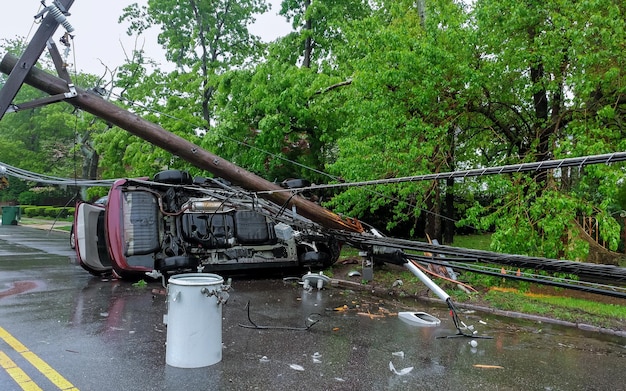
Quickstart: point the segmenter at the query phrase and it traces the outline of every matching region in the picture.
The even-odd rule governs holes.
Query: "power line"
[[[610,154],[593,155],[581,157],[552,160],[530,163],[525,163],[484,168],[464,170],[442,173],[427,174],[367,181],[336,183],[338,184],[311,185],[312,186],[295,189],[290,189],[259,192],[259,194],[276,192],[277,191],[297,191],[353,187],[360,187],[377,185],[392,184],[433,180],[453,179],[502,174],[549,170],[571,167],[580,167],[593,164],[609,164],[619,162],[626,161],[626,152],[615,152]]]
[[[339,181],[340,178],[325,172],[279,155],[242,141],[236,139],[224,133],[219,136],[226,140],[282,161],[328,178],[334,181]],[[147,111],[160,117],[166,117],[176,121],[199,129],[208,130],[204,125],[198,123],[194,123],[188,120],[182,119],[168,113],[160,111],[145,105],[128,99],[118,94],[111,92],[111,95],[120,100],[124,101],[131,106],[135,106]],[[421,207],[411,203],[406,204],[413,209],[419,209],[421,212],[433,215],[445,220],[456,222],[456,220],[449,217]],[[365,191],[379,197],[398,203],[401,201],[398,198],[389,196],[373,190],[369,189]],[[295,190],[293,188],[285,191]]]
[[[73,179],[64,178],[40,174],[25,170],[0,162],[0,166],[5,167],[7,175],[23,180],[41,183],[57,185],[71,186],[92,187],[96,186],[111,187],[115,181],[115,179],[105,180],[95,180]]]

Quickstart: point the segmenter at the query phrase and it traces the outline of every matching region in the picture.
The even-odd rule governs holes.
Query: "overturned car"
[[[221,180],[199,177],[193,178],[185,171],[170,170],[160,172],[150,181],[146,179],[121,179],[116,181],[109,192],[107,204],[78,203],[75,215],[75,240],[77,257],[82,267],[94,275],[113,274],[125,279],[138,279],[149,273],[154,276],[193,271],[211,272],[229,270],[244,271],[252,269],[287,267],[325,267],[333,264],[339,256],[339,244],[333,236],[324,233],[323,228],[298,214],[296,210],[286,209],[254,196],[254,194]]]

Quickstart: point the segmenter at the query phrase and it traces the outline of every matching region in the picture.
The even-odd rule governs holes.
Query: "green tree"
[[[217,97],[218,113],[215,129],[204,137],[203,144],[223,156],[272,180],[281,180],[292,177],[306,178],[316,183],[329,181],[328,175],[323,172],[325,166],[334,155],[334,141],[343,122],[342,107],[345,101],[343,94],[336,92],[343,86],[349,85],[349,74],[332,64],[336,64],[336,57],[332,50],[344,37],[340,26],[347,25],[371,13],[365,2],[352,0],[335,2],[325,1],[308,2],[286,1],[282,3],[281,13],[292,21],[295,31],[271,43],[263,60],[252,69],[234,70],[224,75]]]
[[[618,65],[625,59],[621,49],[625,41],[623,21],[624,7],[621,2],[607,1],[588,3],[539,2],[531,1],[517,2],[482,0],[475,3],[475,44],[477,48],[476,77],[470,85],[471,96],[466,128],[476,139],[469,144],[484,146],[478,149],[485,165],[541,160],[557,157],[581,156],[623,150],[623,128],[617,124],[623,116],[624,76]],[[502,251],[572,258],[583,257],[587,250],[577,234],[576,216],[595,214],[600,222],[602,233],[612,249],[616,248],[619,231],[610,213],[621,172],[613,167],[589,166],[578,170],[571,169],[537,173],[532,181],[517,175],[510,175],[506,184],[499,180],[498,197],[491,197],[493,202],[482,209],[483,220],[470,218],[471,222],[485,228],[495,226],[494,247]]]
[[[248,168],[270,180],[281,180],[292,177],[305,178],[318,183],[329,180],[322,171],[331,153],[332,143],[328,143],[328,138],[333,138],[340,121],[340,111],[335,109],[340,103],[335,96],[321,93],[327,87],[336,83],[339,79],[291,65],[270,60],[256,67],[254,71],[234,71],[225,75],[218,94],[219,118],[217,127],[204,137],[203,145],[236,163]]]
[[[6,114],[0,122],[0,137],[3,141],[0,150],[0,160],[25,170],[62,177],[97,178],[98,155],[91,152],[91,133],[104,127],[102,121],[63,102],[59,102]],[[17,105],[47,96],[46,94],[25,84],[20,89],[13,102]],[[26,46],[21,38],[3,41],[1,45],[2,49],[17,56],[21,55]],[[90,88],[98,84],[99,79],[93,75],[79,73],[71,76],[76,85]],[[45,52],[36,65],[45,71],[57,74],[49,55]],[[13,178],[10,191],[14,200],[20,195],[14,191],[18,189],[22,192],[26,190],[26,184],[17,187],[17,180]],[[0,76],[0,88],[4,83],[6,76]]]
[[[468,77],[468,57],[465,26],[466,18],[463,9],[451,2],[442,1],[429,3],[429,12],[424,16],[423,9],[410,2],[386,2],[374,16],[353,25],[347,33],[348,40],[340,55],[355,72],[344,112],[349,116],[337,140],[337,159],[329,167],[332,173],[351,181],[371,180],[453,170],[454,164],[454,141],[459,113],[463,111],[464,84]],[[441,216],[444,212],[442,202],[445,193],[452,193],[452,188],[440,182],[379,186],[371,191],[352,189],[335,198],[332,204],[339,211],[352,215],[385,216],[388,230],[401,225],[406,236],[427,234],[442,241]],[[423,215],[426,232],[417,232],[418,218]]]
[[[360,0],[282,0],[280,14],[284,16],[291,22],[294,29],[293,37],[298,49],[299,59],[303,67],[316,69],[321,66],[334,63],[334,48],[344,40],[344,27],[370,15],[372,11],[370,4],[366,1]],[[326,71],[330,70],[325,66]]]
[[[222,75],[232,69],[245,69],[260,56],[262,46],[259,39],[248,31],[248,27],[254,20],[254,15],[264,12],[267,8],[264,2],[259,0],[233,1],[229,0],[217,1],[200,0],[194,1],[150,0],[147,7],[134,4],[125,9],[119,21],[131,23],[127,33],[141,35],[148,27],[158,27],[160,31],[158,41],[166,51],[166,57],[169,63],[162,67],[146,56],[142,49],[135,48],[132,55],[119,69],[115,83],[119,96],[119,102],[143,117],[160,125],[164,128],[195,143],[199,143],[203,134],[214,127],[216,122],[214,95]],[[103,156],[103,162],[109,175],[145,175],[166,168],[195,170],[190,164],[136,137],[116,129],[111,129],[98,140],[98,150]],[[172,66],[173,70],[163,69]]]
[[[175,75],[187,87],[181,90],[190,102],[200,105],[203,119],[206,123],[206,127],[210,127],[213,119],[213,107],[212,98],[218,82],[218,76],[227,70],[244,66],[257,56],[261,48],[260,39],[249,32],[248,27],[254,20],[254,15],[264,12],[268,8],[262,0],[245,0],[241,1],[223,0],[219,1],[199,0],[182,1],[178,0],[150,0],[147,7],[139,7],[136,3],[126,8],[121,19],[131,21],[129,32],[141,33],[148,26],[156,26],[160,27],[159,42],[166,50],[166,58],[176,65],[177,71]]]

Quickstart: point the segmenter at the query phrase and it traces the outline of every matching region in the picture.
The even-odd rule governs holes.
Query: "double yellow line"
[[[3,340],[47,378],[56,386],[61,390],[66,391],[78,391],[78,389],[40,358],[10,334],[4,328],[0,327],[0,338]],[[0,366],[6,370],[6,371],[23,390],[28,391],[41,391],[42,389],[20,368],[11,360],[7,354],[0,350]]]

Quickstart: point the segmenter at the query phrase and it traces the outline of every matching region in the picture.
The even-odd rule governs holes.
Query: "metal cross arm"
[[[13,68],[4,86],[0,92],[0,121],[7,111],[29,73],[38,60],[46,46],[46,44],[55,32],[59,25],[69,26],[64,16],[63,12],[67,12],[75,0],[58,0],[51,6],[46,8],[50,10],[43,19],[41,24],[33,38],[20,58]]]
[[[55,67],[59,76],[68,83],[68,92],[57,94],[42,98],[31,100],[33,101],[17,104],[12,104],[6,109],[5,113],[17,112],[22,110],[26,110],[58,102],[70,98],[77,97],[77,90],[72,82],[66,66],[60,54],[56,45],[52,39],[49,39],[47,43],[48,49],[55,65]]]

